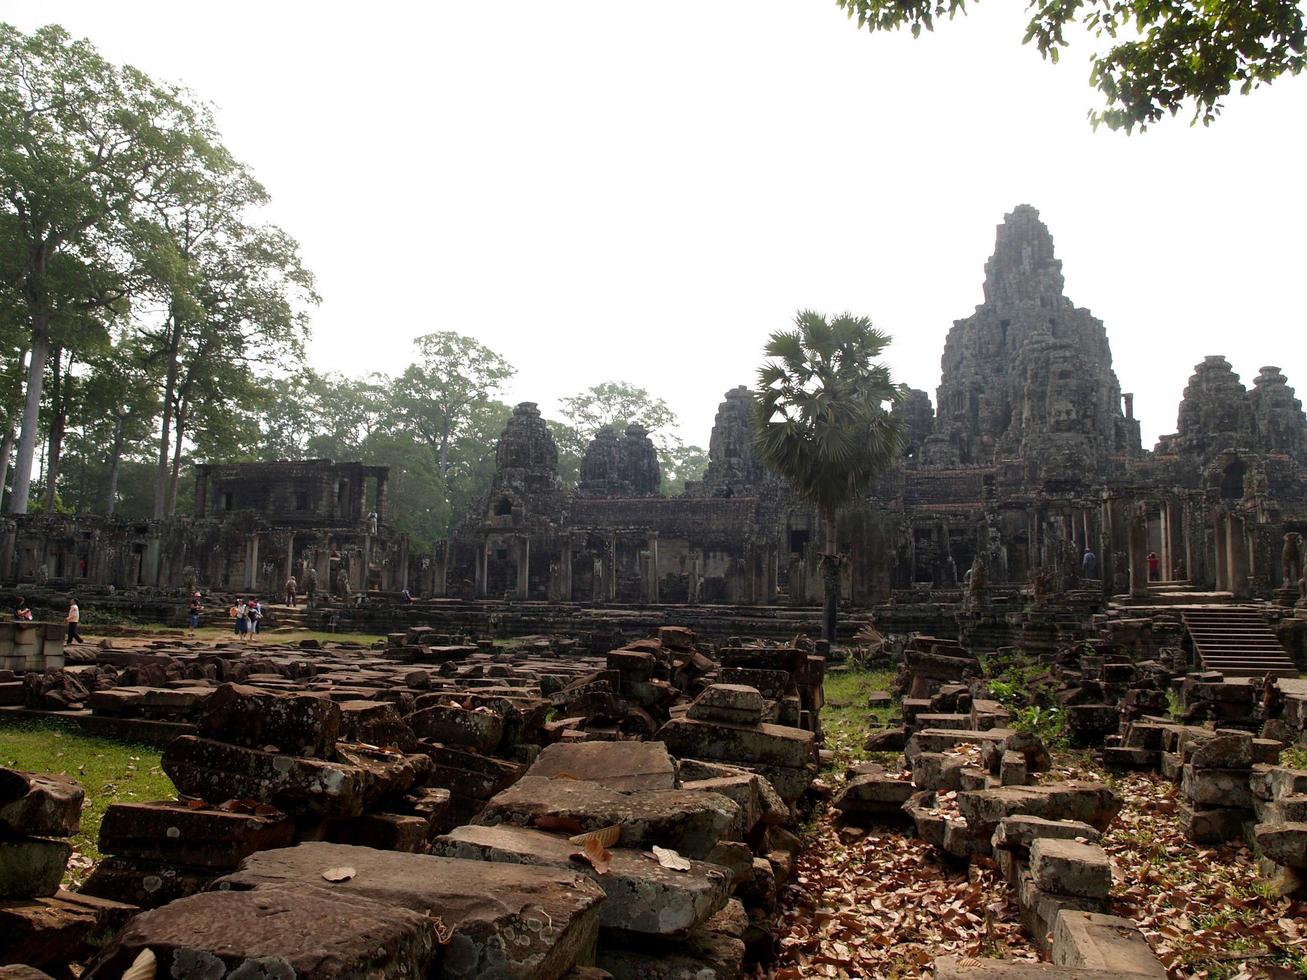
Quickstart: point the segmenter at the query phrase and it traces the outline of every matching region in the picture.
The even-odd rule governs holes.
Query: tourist
[[[79,632],[80,611],[74,596],[69,596],[69,606],[66,618],[67,629],[66,644],[80,643],[85,642]]]
[[[310,567],[305,574],[306,604],[307,608],[313,608],[315,604],[315,597],[318,580],[317,572],[315,568]]]
[[[406,586],[401,593],[401,599],[403,603],[410,603],[413,601],[411,593],[409,589]]]
[[[190,601],[188,610],[189,628],[189,636],[194,639],[202,610],[201,593],[197,591],[193,595]]]
[[[1095,578],[1097,570],[1097,557],[1091,549],[1086,548],[1082,557],[1082,577],[1090,579]]]
[[[259,628],[259,624],[262,618],[261,604],[257,598],[252,598],[249,603],[248,607],[249,627],[250,638],[253,639],[254,635],[258,633]]]
[[[24,597],[20,596],[16,599],[15,619],[18,621],[31,621],[33,617],[31,609],[26,604]]]
[[[295,606],[298,584],[293,573],[287,580],[285,584],[285,603],[292,608]]]
[[[244,598],[238,598],[237,604],[233,607],[234,619],[234,632],[244,641],[248,630],[248,607]]]
[[[1150,551],[1146,557],[1148,573],[1148,579],[1151,581],[1156,581],[1160,579],[1159,570],[1159,559],[1155,552]]]

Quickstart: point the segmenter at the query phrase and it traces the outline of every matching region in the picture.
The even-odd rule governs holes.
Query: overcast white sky
[[[714,409],[727,388],[752,381],[766,335],[802,308],[865,313],[895,337],[890,359],[898,378],[935,395],[945,332],[980,301],[983,267],[1001,216],[1022,201],[1037,206],[1054,234],[1070,297],[1105,321],[1123,389],[1134,392],[1147,443],[1174,429],[1177,403],[1193,365],[1208,353],[1225,353],[1247,384],[1262,364],[1276,364],[1306,394],[1304,130],[1307,77],[1231,101],[1213,128],[1191,128],[1183,117],[1133,137],[1089,129],[1088,48],[1071,49],[1055,67],[1021,44],[1022,4],[996,1],[922,39],[857,32],[831,0],[662,0],[654,4],[599,0],[370,3],[0,0],[0,18],[27,30],[52,21],[158,78],[181,81],[215,104],[226,141],[273,193],[272,217],[299,239],[322,292],[311,359],[319,369],[399,371],[409,361],[411,337],[444,328],[474,335],[518,366],[508,398],[538,401],[549,415],[559,398],[604,380],[630,380],[664,397],[681,416],[683,437],[706,446]]]

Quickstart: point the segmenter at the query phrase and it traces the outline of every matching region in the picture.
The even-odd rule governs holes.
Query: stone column
[[[560,540],[560,565],[559,572],[560,580],[558,590],[561,602],[571,602],[573,598],[573,544],[571,535],[567,534]]]
[[[244,589],[253,591],[257,586],[259,551],[258,533],[256,532],[249,537],[246,552],[247,556],[244,580]]]
[[[376,478],[376,509],[377,519],[379,524],[386,519],[386,499],[387,477],[379,475]]]
[[[1148,593],[1148,535],[1147,514],[1142,505],[1134,504],[1129,515],[1128,542],[1130,593],[1131,597],[1146,597]]]
[[[615,601],[617,597],[618,560],[617,547],[617,537],[616,532],[611,532],[609,539],[609,558],[607,565],[606,593],[608,601]]]
[[[196,467],[196,486],[193,513],[196,518],[203,518],[207,507],[208,471],[206,467]]]
[[[1112,545],[1113,534],[1115,527],[1114,501],[1104,490],[1101,499],[1101,526],[1098,549],[1098,565],[1104,595],[1109,596],[1115,594],[1115,572]]]
[[[1221,592],[1231,591],[1229,569],[1228,544],[1229,540],[1228,519],[1224,512],[1218,512],[1215,516],[1215,530],[1214,535],[1216,576],[1215,574],[1215,590]]]
[[[1227,519],[1228,538],[1227,549],[1229,564],[1230,591],[1235,599],[1249,598],[1250,594],[1248,542],[1244,519],[1240,515],[1230,514]]]
[[[526,536],[521,538],[518,543],[517,554],[517,578],[515,592],[515,596],[520,599],[526,599],[529,595],[530,547],[530,537]]]
[[[295,535],[293,531],[288,534],[286,560],[286,570],[282,585],[294,574],[294,551]],[[302,587],[302,584],[297,581],[297,586]]]
[[[481,598],[487,596],[488,582],[488,560],[489,538],[487,537],[483,542],[476,559],[474,572],[475,578],[475,585],[474,592],[476,597]]]
[[[647,545],[649,554],[649,572],[648,591],[649,601],[654,604],[659,602],[658,542],[658,535],[655,533],[650,535]]]

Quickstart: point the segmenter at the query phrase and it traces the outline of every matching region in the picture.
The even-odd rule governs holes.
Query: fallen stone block
[[[483,754],[493,752],[503,739],[504,719],[502,715],[488,708],[465,709],[460,704],[432,704],[407,716],[405,720],[418,737],[447,745],[468,748]]]
[[[55,895],[72,852],[71,846],[62,841],[32,837],[0,838],[0,899],[45,897]]]
[[[857,776],[845,783],[832,802],[832,806],[846,814],[867,815],[886,817],[904,817],[903,805],[914,792],[913,784],[909,781],[881,775],[868,774]]]
[[[603,891],[585,876],[561,869],[400,853],[325,843],[307,843],[291,848],[259,852],[246,859],[241,868],[217,882],[217,888],[255,889],[255,894],[290,892],[327,886],[332,897],[345,895],[438,917],[447,940],[430,977],[487,977],[553,980],[564,975],[577,961],[588,962],[595,944]],[[347,880],[328,885],[321,874],[332,868],[350,868],[355,873]]]
[[[78,833],[84,796],[83,788],[74,780],[57,774],[36,774],[0,767],[0,833],[46,837],[67,837]]]
[[[1110,862],[1105,852],[1097,845],[1055,838],[1036,838],[1030,846],[1030,871],[1036,885],[1042,891],[1055,894],[1098,899],[1105,898],[1110,890],[1112,881]]]
[[[501,823],[578,833],[618,824],[622,826],[621,846],[647,848],[655,844],[676,850],[684,856],[703,860],[719,840],[727,839],[731,828],[738,823],[739,808],[732,800],[717,794],[675,790],[620,793],[588,781],[527,776],[491,799],[474,823],[490,827]]]
[[[976,828],[988,827],[990,834],[1002,818],[1018,814],[1037,816],[1052,820],[1078,820],[1104,831],[1120,810],[1121,801],[1119,796],[1104,784],[1082,781],[1067,781],[1029,786],[1011,786],[959,793],[957,803],[964,818]]]
[[[1188,803],[1181,803],[1177,812],[1179,826],[1186,839],[1198,844],[1217,844],[1241,838],[1243,821],[1251,815],[1245,809],[1229,807],[1210,807],[1194,806]]]
[[[1307,869],[1307,822],[1295,822],[1291,823],[1264,823],[1257,826],[1255,832],[1256,843],[1262,854],[1277,864],[1296,869]]]
[[[130,922],[107,953],[86,974],[88,980],[117,979],[143,950],[149,949],[157,959],[157,975],[167,977],[291,977],[303,980],[349,977],[425,977],[437,949],[436,923],[424,913],[306,884],[296,889],[209,892],[184,898],[159,909],[142,913]]]
[[[290,755],[321,758],[329,755],[340,736],[341,714],[339,706],[328,698],[307,694],[278,693],[244,685],[224,684],[216,689],[204,702],[195,720],[200,736],[258,749],[271,745]]]
[[[79,894],[92,896],[145,909],[153,909],[205,890],[222,869],[195,867],[146,860],[108,856],[101,860],[81,886]]]
[[[1112,972],[1131,977],[1148,977],[1157,980],[1167,980],[1167,972],[1136,925],[1129,919],[1098,913],[1063,909],[1054,923],[1052,946],[1052,960],[1056,965]]]
[[[644,852],[614,846],[606,871],[601,874],[576,856],[581,847],[561,836],[531,829],[503,825],[494,827],[462,826],[433,841],[433,853],[453,858],[558,867],[585,874],[604,891],[606,899],[599,909],[599,926],[644,933],[669,934],[688,930],[723,907],[727,899],[730,875],[721,867],[692,860],[687,872],[666,869]]]
[[[1249,771],[1245,769],[1234,770],[1222,769],[1197,769],[1191,764],[1185,764],[1181,771],[1181,788],[1183,793],[1192,803],[1214,806],[1253,808],[1249,780]]]
[[[674,755],[731,762],[756,763],[802,769],[813,760],[814,736],[812,732],[797,728],[762,723],[752,727],[702,721],[689,718],[673,718],[657,732],[656,738],[664,742]]]
[[[357,816],[363,810],[367,776],[356,767],[255,749],[191,736],[180,736],[171,742],[162,755],[162,767],[182,794],[217,803],[232,799],[251,799],[269,803],[293,816]]]
[[[174,801],[148,803],[114,803],[105,811],[99,833],[99,849],[115,856],[227,870],[233,868],[245,857],[258,850],[289,846],[294,838],[294,824],[287,815],[271,807],[196,808]]]
[[[757,689],[745,685],[715,684],[706,688],[689,707],[688,717],[695,720],[750,726],[758,725],[762,720],[765,700]]]
[[[412,752],[416,750],[416,735],[404,721],[396,705],[387,701],[350,700],[338,703],[341,713],[341,740],[364,743],[380,747],[390,747],[402,752]]]
[[[81,958],[86,953],[86,940],[102,923],[93,909],[52,897],[0,900],[0,963],[21,964],[55,970],[63,974],[67,964]]]
[[[664,743],[655,741],[623,741],[619,742],[587,742],[546,746],[527,771],[527,775],[551,778],[566,777],[598,783],[610,789],[621,791],[646,790],[670,790],[676,788],[676,765]]]
[[[1085,822],[1066,820],[1051,820],[1025,815],[1014,815],[1001,820],[993,834],[992,843],[995,848],[1027,853],[1034,841],[1041,838],[1080,840],[1089,843],[1097,843],[1102,835],[1095,829]]]

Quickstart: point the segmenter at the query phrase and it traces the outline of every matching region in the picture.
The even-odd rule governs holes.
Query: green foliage
[[[0,764],[27,771],[62,773],[78,780],[84,788],[86,800],[79,832],[71,841],[77,851],[97,862],[101,856],[97,847],[98,830],[105,810],[114,802],[143,802],[175,798],[175,789],[160,767],[160,750],[148,746],[125,743],[83,734],[76,728],[52,722],[29,722],[11,718],[0,718]],[[80,873],[74,868],[73,878]]]
[[[1037,734],[1049,747],[1062,747],[1067,743],[1066,713],[1057,700],[1058,683],[1047,667],[1018,651],[1005,655],[995,654],[985,658],[984,667],[986,682],[992,697],[1013,714],[1012,728]]]
[[[891,717],[901,715],[901,704],[896,700],[889,706],[875,709],[868,707],[868,696],[874,691],[890,691],[895,677],[894,670],[870,670],[853,668],[843,671],[827,673],[823,688],[825,704],[822,710],[822,724],[827,746],[835,753],[834,769],[842,769],[851,763],[871,758],[864,744],[870,730],[887,726]],[[892,763],[897,764],[900,760],[897,754]]]
[[[1300,745],[1285,750],[1281,756],[1281,764],[1294,769],[1307,770],[1307,745]]]
[[[1297,75],[1307,63],[1307,29],[1300,0],[1268,0],[1259,3],[1197,0],[1087,0],[1043,0],[1032,3],[1023,43],[1034,42],[1041,54],[1055,63],[1066,42],[1067,26],[1077,26],[1105,45],[1092,53],[1090,82],[1105,96],[1105,108],[1089,113],[1094,126],[1103,123],[1114,129],[1143,129],[1192,103],[1195,122],[1211,123],[1220,111],[1221,101],[1237,86],[1242,95],[1283,75]],[[835,0],[859,26],[874,31],[910,28],[914,37],[934,28],[936,19],[966,14],[966,0]]]
[[[799,496],[816,504],[827,521],[842,507],[867,490],[873,479],[893,466],[901,450],[900,424],[887,408],[902,396],[885,366],[875,362],[891,340],[866,318],[845,314],[831,319],[810,310],[797,313],[793,330],[773,332],[765,349],[766,363],[759,371],[754,403],[755,446],[764,463],[787,480]]]
[[[576,476],[587,445],[602,428],[609,428],[621,435],[630,424],[637,423],[647,430],[657,452],[662,478],[662,492],[672,497],[683,491],[686,481],[699,479],[707,465],[707,455],[701,447],[684,444],[676,434],[677,416],[662,398],[653,395],[646,389],[623,381],[610,381],[595,385],[573,396],[561,399],[561,412],[566,422],[549,422],[560,452],[560,463],[565,485],[572,485],[576,479],[569,480],[575,467]]]

